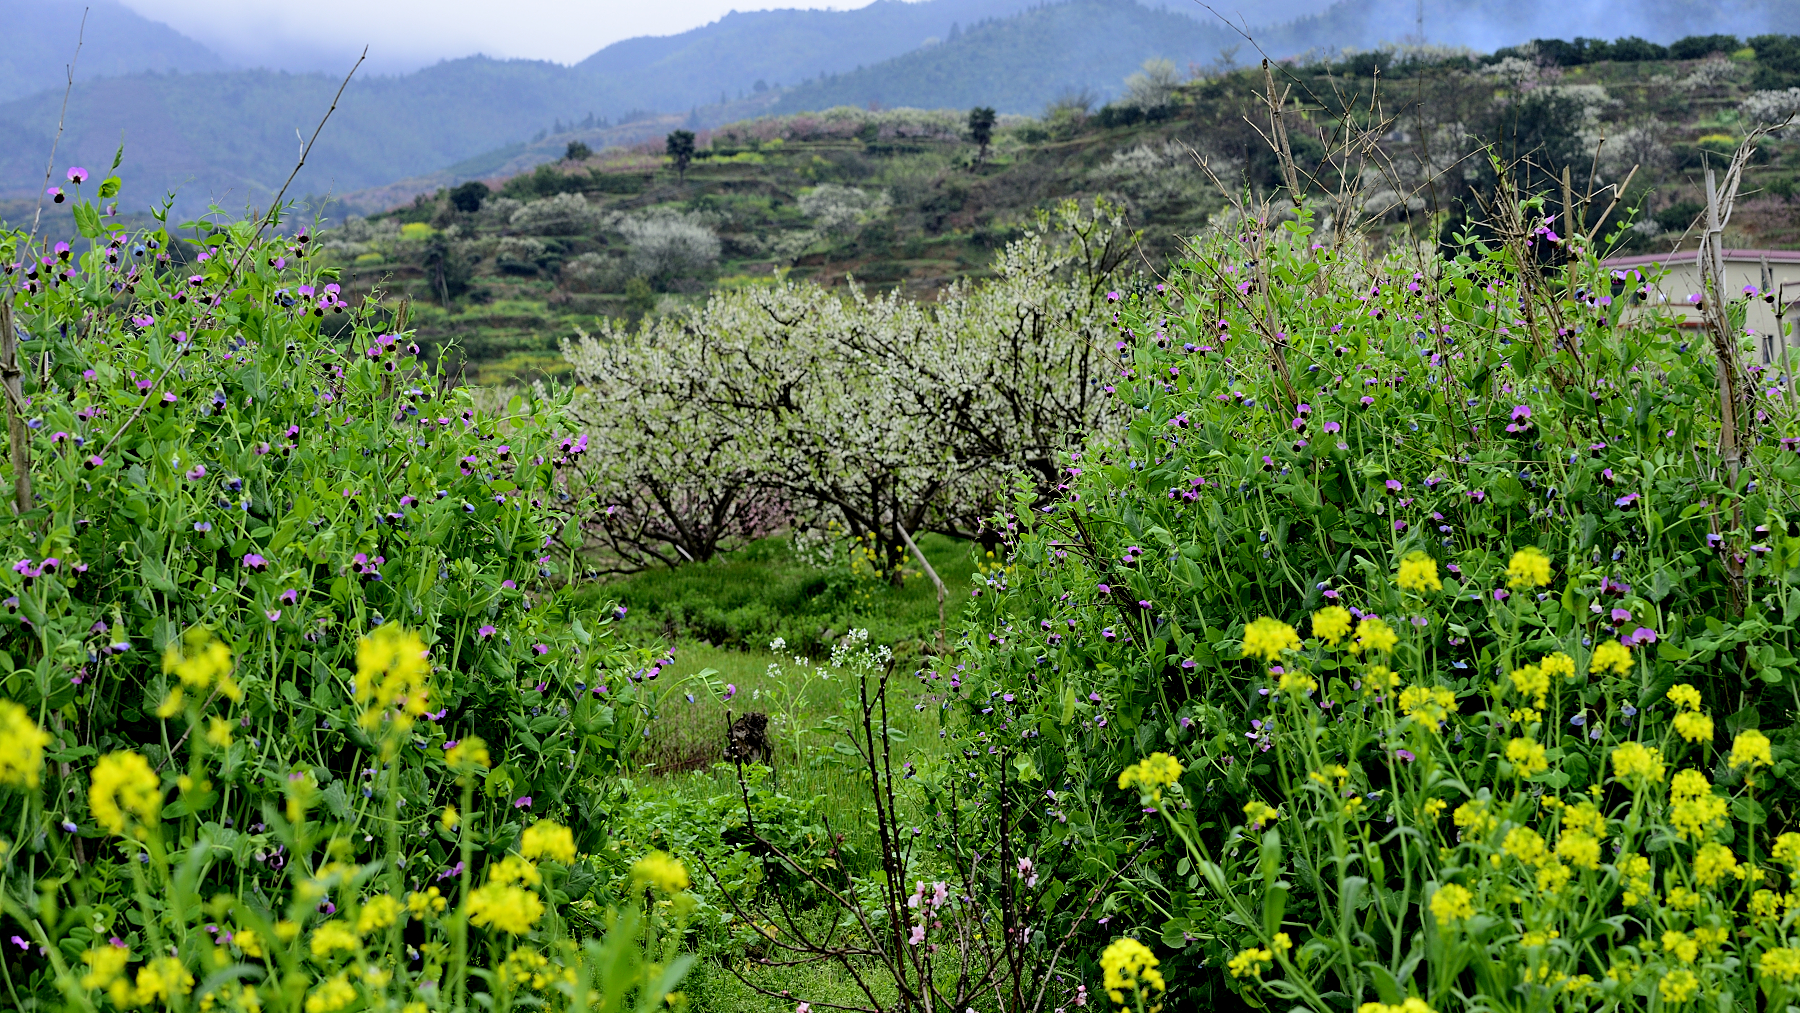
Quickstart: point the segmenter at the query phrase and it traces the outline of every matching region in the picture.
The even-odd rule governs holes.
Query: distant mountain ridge
[[[764,110],[791,111],[843,104],[966,108],[978,104],[1030,114],[1064,91],[1087,89],[1105,98],[1148,56],[1204,65],[1235,45],[1239,62],[1251,62],[1256,52],[1202,5],[1181,0],[919,0],[882,0],[855,10],[738,12],[689,33],[616,42],[575,65],[469,56],[398,76],[354,80],[294,188],[297,194],[360,191],[410,180],[441,180],[543,153],[529,144],[556,123],[591,125],[596,139],[635,138],[638,130],[613,131],[627,117],[662,131],[673,118],[699,128]],[[108,0],[96,0],[58,155],[59,164],[102,164],[125,139],[126,206],[145,206],[173,189],[189,213],[214,200],[231,209],[268,199],[292,168],[300,136],[309,136],[339,82],[334,75],[224,69],[211,51]],[[1800,32],[1799,0],[1426,0],[1425,30],[1430,39],[1489,48],[1541,37],[1645,35],[1660,41],[1703,32]],[[15,32],[0,81],[32,76],[53,87],[0,103],[0,198],[25,199],[37,194],[62,102],[61,80],[71,0],[0,0],[0,15]],[[1398,41],[1415,30],[1416,0],[1343,0],[1321,11],[1321,0],[1214,0],[1220,16],[1239,16],[1272,57]],[[1255,17],[1301,17],[1284,25],[1257,25]]]
[[[0,0],[0,103],[52,88],[61,89],[66,84],[65,67],[76,54],[77,38],[83,39],[75,68],[77,81],[149,71],[184,70],[189,72],[223,70],[229,65],[218,54],[166,25],[141,16],[114,0]],[[82,30],[84,7],[87,11],[85,35]]]

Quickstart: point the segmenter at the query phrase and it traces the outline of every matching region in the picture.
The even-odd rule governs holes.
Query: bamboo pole
[[[896,529],[905,544],[915,557],[936,587],[938,608],[940,623],[937,640],[938,652],[941,657],[945,653],[946,639],[946,615],[945,610],[947,594],[945,586],[924,555],[902,525],[896,522]]]

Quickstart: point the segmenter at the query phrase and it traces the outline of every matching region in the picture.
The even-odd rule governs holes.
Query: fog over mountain
[[[403,74],[358,73],[295,187],[299,193],[346,192],[431,174],[452,178],[494,171],[536,138],[582,123],[596,140],[627,141],[668,129],[669,114],[697,129],[765,111],[815,110],[838,104],[967,108],[977,104],[1031,114],[1062,93],[1084,91],[1105,101],[1146,57],[1165,57],[1181,68],[1214,64],[1225,53],[1249,63],[1260,49],[1277,58],[1414,40],[1421,24],[1417,0],[1293,0],[1137,3],[1132,0],[919,0],[881,0],[856,9],[735,12],[688,32],[615,41],[574,64],[468,56]],[[230,207],[267,198],[292,168],[300,137],[312,133],[342,75],[236,67],[207,47],[110,0],[96,0],[90,12],[57,161],[89,165],[105,162],[124,139],[128,203],[140,206],[174,189],[187,209],[215,199]],[[1689,34],[1800,32],[1800,1],[1779,0],[1425,0],[1422,27],[1428,40],[1486,50],[1543,37],[1640,35],[1663,43]],[[71,0],[0,0],[10,44],[0,58],[0,198],[27,198],[37,193],[62,106],[64,74],[82,9]],[[1226,19],[1255,37],[1249,45]],[[298,41],[288,54],[306,57]]]

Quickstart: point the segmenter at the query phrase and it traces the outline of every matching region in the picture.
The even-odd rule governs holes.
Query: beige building
[[[1794,341],[1796,323],[1800,323],[1800,251],[1776,250],[1724,249],[1723,258],[1727,291],[1736,296],[1753,286],[1758,296],[1773,295],[1775,299],[1754,298],[1748,307],[1745,326],[1755,335],[1759,362],[1773,364],[1779,356],[1778,334],[1786,333],[1790,342]],[[1651,302],[1684,312],[1683,327],[1701,327],[1699,298],[1702,288],[1696,252],[1690,250],[1669,254],[1608,258],[1602,265],[1613,272],[1637,270],[1651,287]],[[1629,278],[1634,289],[1637,278]]]

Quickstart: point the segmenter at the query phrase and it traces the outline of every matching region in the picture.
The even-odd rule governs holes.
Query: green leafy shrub
[[[1766,843],[1793,818],[1795,761],[1793,624],[1800,610],[1800,523],[1795,523],[1796,440],[1781,379],[1754,369],[1737,393],[1742,461],[1720,456],[1718,359],[1642,299],[1643,278],[1604,270],[1539,212],[1511,241],[1440,260],[1399,249],[1382,258],[1324,244],[1305,213],[1276,227],[1246,224],[1197,244],[1164,287],[1117,299],[1113,392],[1124,437],[1093,442],[1067,463],[1065,498],[1038,508],[1025,493],[999,522],[1010,540],[1006,567],[977,581],[963,664],[938,675],[962,686],[969,721],[990,746],[965,753],[957,774],[993,787],[1026,768],[1044,779],[1046,845],[1082,847],[1097,870],[1137,864],[1105,902],[1112,929],[1156,946],[1169,989],[1200,1005],[1208,992],[1344,1006],[1422,995],[1451,1008],[1501,1001],[1521,970],[1602,981],[1612,954],[1638,963],[1604,999],[1644,1007],[1671,966],[1651,934],[1710,926],[1756,934],[1747,880],[1714,892],[1704,909],[1622,897],[1623,853],[1606,852],[1579,896],[1502,910],[1498,898],[1533,881],[1515,865],[1488,877],[1505,838],[1463,836],[1421,818],[1417,805],[1486,802],[1497,819],[1551,838],[1564,810],[1591,804],[1622,848],[1647,849],[1667,891],[1692,874],[1696,845],[1721,845],[1775,889]],[[1606,766],[1612,750],[1638,740],[1690,758],[1732,790],[1706,839],[1668,834],[1667,798]],[[1173,756],[1184,772],[1167,815],[1188,839],[1171,838],[1118,777],[1154,750]],[[1431,882],[1480,886],[1491,918],[1455,940],[1426,924]],[[1465,715],[1427,745],[1378,679],[1397,679]],[[1278,930],[1295,945],[1269,998],[1226,966],[1246,948],[1271,949]],[[1749,996],[1753,944],[1734,934],[1733,956],[1694,971],[1709,996]],[[1522,708],[1506,681],[1550,654],[1567,657],[1549,700]],[[1723,757],[1747,728],[1774,744],[1753,796]],[[1677,683],[1695,688],[1688,740],[1672,740],[1665,694]],[[1246,827],[1245,806],[1274,806],[1285,814],[1279,851]],[[1559,246],[1572,261],[1555,276],[1536,267],[1537,245]],[[1567,942],[1519,947],[1523,933],[1555,929]],[[1332,651],[1350,635],[1375,653]]]
[[[25,334],[20,418],[31,465],[2,534],[10,560],[0,618],[0,693],[10,734],[1,809],[5,913],[34,948],[11,963],[10,998],[44,1008],[201,1001],[252,1008],[245,985],[258,979],[270,1008],[321,1010],[450,1002],[477,962],[497,1009],[520,995],[509,961],[542,959],[569,1008],[589,1008],[581,975],[638,972],[571,937],[557,906],[579,899],[612,903],[573,848],[532,843],[599,795],[642,740],[652,700],[639,690],[657,656],[614,641],[610,611],[578,609],[557,581],[569,563],[570,496],[561,476],[587,449],[552,396],[521,396],[489,413],[432,369],[373,306],[349,306],[311,252],[308,231],[264,238],[257,222],[219,222],[130,235],[81,202],[74,215],[86,241],[39,250],[17,233],[0,237],[12,280],[2,321]],[[425,903],[404,943],[394,907],[405,894]],[[230,920],[264,942],[256,948],[201,929]],[[678,922],[655,914],[652,937],[679,939]],[[330,919],[335,904],[371,926]],[[623,1001],[627,979],[598,989]],[[559,870],[530,867],[549,852]]]

